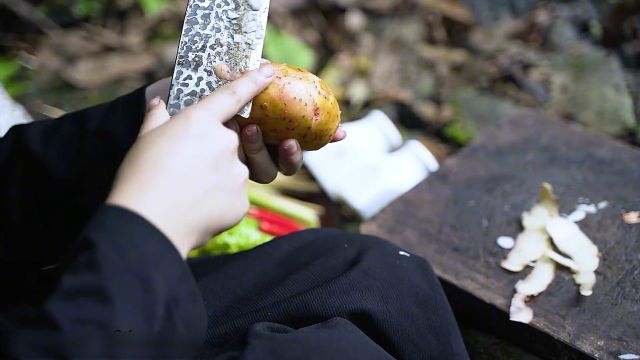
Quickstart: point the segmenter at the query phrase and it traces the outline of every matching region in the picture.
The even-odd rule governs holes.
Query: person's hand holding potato
[[[336,100],[328,88],[316,77],[298,70],[266,63],[259,69],[242,74],[233,74],[230,82],[196,104],[185,109],[171,118],[163,101],[158,97],[152,98],[139,138],[127,155],[121,166],[107,203],[129,209],[141,215],[163,231],[184,257],[194,248],[205,243],[212,236],[233,226],[245,215],[249,205],[246,190],[247,177],[263,183],[272,181],[276,177],[278,169],[289,175],[298,171],[302,165],[302,149],[319,149],[331,141],[341,140],[345,135],[339,128],[340,114]],[[235,115],[246,103],[255,98],[253,110],[249,119],[241,119],[239,124]],[[265,143],[277,146],[277,160],[273,160]],[[163,84],[159,83],[148,88],[147,95],[153,95],[153,91],[162,91]],[[262,126],[267,132],[263,136]]]
[[[250,171],[250,179],[260,183],[269,183],[274,180],[279,171],[286,175],[293,175],[302,167],[303,161],[302,151],[307,149],[296,140],[293,132],[289,130],[290,138],[285,130],[284,137],[273,139],[272,135],[264,133],[264,129],[260,128],[264,121],[254,121],[236,118],[238,121],[233,120],[226,123],[229,128],[237,132],[241,140],[241,146],[239,152],[240,159],[247,164]],[[257,118],[264,119],[265,108],[262,104],[275,101],[276,90],[281,90],[286,86],[288,93],[286,102],[297,101],[303,106],[305,96],[299,96],[300,87],[307,90],[307,98],[314,92],[319,94],[318,89],[328,94],[325,96],[335,99],[326,85],[322,87],[318,78],[308,73],[300,73],[287,66],[271,64],[264,60],[262,66],[273,66],[276,72],[273,86],[268,88],[255,99],[251,118]],[[150,100],[158,96],[166,100],[170,84],[170,78],[165,78],[147,88],[147,99]],[[331,117],[331,122],[335,122],[335,128],[331,137],[331,141],[341,141],[347,136],[342,129],[338,127],[339,120],[339,111],[336,117]],[[230,72],[225,66],[221,66],[216,69],[216,75],[231,81],[239,78],[242,74]],[[311,99],[306,99],[307,110]],[[278,112],[284,114],[282,107]],[[314,120],[305,118],[301,120]],[[239,126],[239,121],[244,126]],[[288,109],[287,113],[291,114]],[[330,104],[332,108],[334,104]]]

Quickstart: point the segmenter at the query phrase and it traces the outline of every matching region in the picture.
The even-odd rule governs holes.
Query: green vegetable
[[[189,255],[191,257],[209,255],[232,254],[252,249],[257,246],[273,239],[273,236],[263,233],[260,229],[260,222],[252,217],[245,217],[241,222],[234,227],[214,237],[206,244],[201,248],[193,250]],[[306,228],[320,226],[320,220],[317,210],[299,201],[291,199],[276,192],[267,189],[263,186],[250,183],[249,190],[249,196],[251,204],[259,208],[266,209],[280,214],[288,218],[296,221]]]
[[[320,219],[318,214],[315,210],[296,201],[290,199],[275,192],[267,190],[262,187],[253,184],[249,186],[249,198],[252,205],[276,212],[296,221],[308,228],[311,227],[318,227],[320,224]]]
[[[193,250],[189,255],[192,257],[207,255],[231,254],[249,250],[272,239],[272,236],[262,233],[259,229],[259,221],[248,217],[245,217],[241,222],[234,227],[216,236],[201,248]]]

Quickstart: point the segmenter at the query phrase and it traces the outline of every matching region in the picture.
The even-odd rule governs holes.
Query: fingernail
[[[258,141],[258,127],[254,125],[251,125],[247,127],[245,131],[249,141],[252,143],[257,143]]]
[[[290,141],[286,144],[284,149],[287,154],[289,155],[293,155],[297,152],[298,148],[298,146],[297,142],[292,140],[293,141]]]
[[[154,98],[148,103],[148,105],[147,110],[151,110],[151,109],[156,107],[160,105],[161,101],[162,101],[160,97],[159,96]]]
[[[270,65],[265,65],[267,66],[262,66],[259,70],[260,73],[264,76],[268,78],[274,76],[275,72],[274,68]]]

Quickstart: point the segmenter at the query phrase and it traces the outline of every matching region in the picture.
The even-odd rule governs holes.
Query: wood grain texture
[[[515,275],[500,268],[499,263],[507,253],[495,244],[497,237],[503,235],[515,236],[521,231],[520,214],[535,204],[542,181],[553,184],[563,213],[574,211],[578,198],[588,198],[591,202],[608,201],[609,207],[579,223],[582,229],[598,246],[602,254],[594,294],[589,297],[580,296],[568,270],[560,269],[549,289],[530,303],[535,312],[531,326],[591,356],[599,358],[614,358],[623,353],[640,353],[640,225],[626,225],[622,219],[623,211],[640,209],[640,151],[596,133],[531,113],[522,113],[506,121],[499,122],[476,143],[464,149],[446,162],[441,170],[398,200],[362,227],[362,232],[386,238],[415,253],[427,258],[441,278],[475,297],[500,309],[506,318],[515,282],[525,276],[529,269]]]

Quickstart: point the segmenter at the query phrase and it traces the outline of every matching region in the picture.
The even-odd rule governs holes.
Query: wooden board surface
[[[411,251],[428,259],[441,279],[501,310],[500,316],[506,317],[516,281],[524,277],[529,270],[515,274],[503,270],[498,264],[507,252],[496,245],[496,238],[503,235],[515,236],[521,231],[520,214],[535,203],[542,181],[553,184],[563,213],[573,212],[580,197],[594,202],[607,201],[610,206],[578,223],[583,231],[596,243],[602,254],[594,294],[589,297],[580,296],[568,270],[559,269],[550,288],[529,304],[534,310],[534,319],[530,326],[593,357],[617,359],[618,355],[626,353],[640,354],[640,226],[623,223],[622,212],[640,209],[640,151],[596,133],[529,113],[524,113],[506,121],[500,122],[475,144],[466,148],[447,160],[441,170],[394,203],[362,227],[362,231],[388,239]]]

